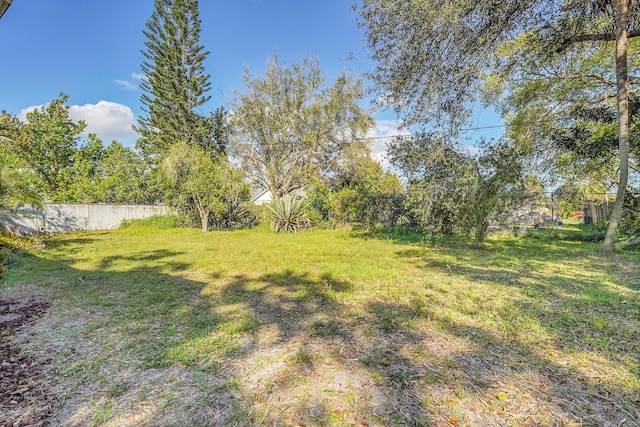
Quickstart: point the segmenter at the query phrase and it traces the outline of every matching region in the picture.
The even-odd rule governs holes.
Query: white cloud
[[[480,149],[475,145],[470,145],[466,147],[466,149],[470,154],[475,156],[476,155],[480,152]]]
[[[107,144],[113,140],[117,140],[123,142],[135,138],[136,134],[132,127],[135,123],[134,115],[132,111],[128,106],[108,101],[101,100],[96,104],[74,105],[70,106],[69,115],[73,121],[84,120],[87,124],[85,133],[94,133]]]
[[[137,135],[132,127],[135,123],[134,115],[131,109],[125,105],[103,100],[96,104],[72,105],[69,108],[69,117],[74,121],[84,120],[87,125],[83,134],[85,137],[90,133],[95,133],[105,144],[109,144],[112,140],[117,140],[125,144],[132,141]],[[17,116],[21,121],[26,121],[26,114],[31,111],[47,106],[43,105],[31,106],[22,109]]]
[[[21,121],[26,122],[26,114],[31,111],[45,107],[44,103],[43,105],[34,106],[30,106],[23,109],[17,114],[17,116]]]
[[[371,138],[370,145],[373,159],[379,161],[384,169],[390,169],[390,164],[387,155],[387,144],[391,139],[392,136],[403,134],[407,132],[401,129],[399,121],[393,120],[376,120],[374,127],[367,132],[367,137]]]
[[[127,90],[129,90],[134,91],[138,89],[137,85],[127,80],[115,80],[112,82]]]
[[[139,88],[138,84],[129,80],[116,79],[112,82],[127,90],[135,91]],[[146,75],[141,73],[135,73],[130,74],[132,79],[139,82],[147,79]]]
[[[134,79],[139,81],[146,80],[147,80],[147,78],[145,74],[139,73],[132,73],[131,76]]]

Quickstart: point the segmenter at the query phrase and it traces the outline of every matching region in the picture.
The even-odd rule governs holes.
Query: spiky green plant
[[[311,227],[311,222],[306,214],[309,207],[309,202],[305,199],[299,199],[293,195],[288,195],[279,199],[275,199],[271,204],[267,205],[273,216],[273,220],[271,224],[271,229],[277,232],[283,231],[286,232],[295,232]]]
[[[213,223],[214,229],[225,230],[234,230],[246,228],[250,228],[256,225],[258,221],[256,210],[256,206],[240,199],[231,197],[226,204],[226,209],[219,212],[214,219]]]

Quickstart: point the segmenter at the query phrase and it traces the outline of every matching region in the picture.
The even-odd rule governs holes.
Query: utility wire
[[[537,121],[524,122],[512,124],[491,125],[485,126],[479,126],[471,128],[465,128],[458,130],[461,132],[469,132],[473,131],[490,129],[505,128],[509,126],[517,126],[533,124],[549,123],[553,123],[558,120],[535,120]],[[381,136],[363,137],[355,138],[358,140],[373,140],[390,138],[403,137],[412,137],[416,134],[407,133],[405,134],[400,134]]]

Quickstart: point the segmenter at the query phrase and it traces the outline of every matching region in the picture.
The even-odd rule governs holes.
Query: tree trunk
[[[481,221],[477,228],[476,233],[475,242],[474,240],[473,247],[478,249],[485,239],[489,224],[488,218],[484,217]]]
[[[628,177],[629,133],[628,82],[627,49],[627,20],[629,9],[629,0],[615,0],[614,4],[616,24],[616,67],[618,122],[620,160],[618,189],[602,250],[606,252],[612,252],[617,239],[617,233],[621,219]]]
[[[272,184],[269,186],[269,190],[271,193],[272,199],[274,200],[282,198],[285,194],[283,194],[279,187],[276,186]]]
[[[208,226],[209,214],[210,214],[209,210],[202,207],[198,206],[198,210],[200,215],[201,224],[201,228],[203,233],[207,233],[208,231]]]

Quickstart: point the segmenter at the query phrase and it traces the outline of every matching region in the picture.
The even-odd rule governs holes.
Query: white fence
[[[46,204],[43,209],[37,209],[30,207],[23,207],[10,212],[7,216],[2,218],[2,224],[7,230],[17,232],[21,234],[56,233],[78,231],[117,229],[123,219],[141,219],[156,215],[164,215],[170,213],[170,209],[165,206],[139,205],[84,204]]]

